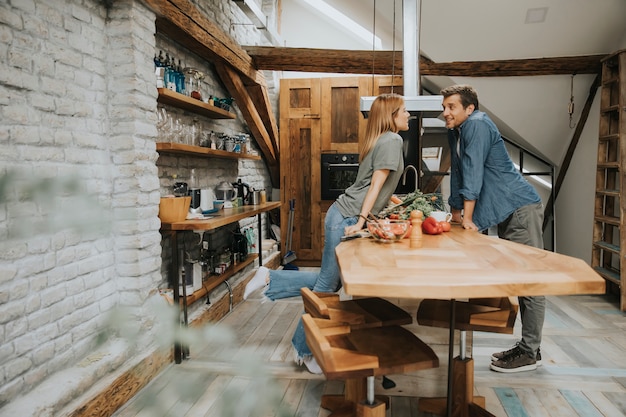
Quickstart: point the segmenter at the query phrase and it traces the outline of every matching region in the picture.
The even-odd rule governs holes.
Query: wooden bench
[[[455,301],[455,329],[466,331],[479,331],[512,334],[518,310],[518,304],[515,297],[507,297],[503,298],[492,298],[470,299],[466,301]],[[446,328],[450,328],[450,300],[425,299],[420,303],[417,314],[417,321],[421,325]]]
[[[316,318],[322,318],[344,323],[349,324],[352,329],[379,327],[393,325],[404,325],[411,324],[413,320],[411,314],[390,302],[378,297],[372,297],[341,301],[338,294],[334,293],[316,293],[307,288],[302,288],[301,293],[304,305],[305,312]]]
[[[313,318],[310,314],[304,314],[302,318],[308,345],[328,380],[345,380],[344,396],[322,396],[321,407],[332,411],[331,416],[385,417],[385,403],[376,401],[374,395],[374,378],[381,375],[403,373],[438,367],[440,362],[433,350],[412,333],[401,326],[391,326],[355,329],[346,324],[326,319]]]
[[[454,368],[455,381],[452,396],[455,401],[453,415],[466,416],[469,409],[477,409],[474,404],[484,409],[485,405],[485,397],[473,395],[474,379],[474,367],[473,358],[465,358],[465,331],[477,331],[512,334],[519,306],[516,297],[505,297],[503,298],[492,298],[470,299],[466,301],[455,301],[454,328],[461,331],[460,356],[455,358],[450,366]],[[417,321],[420,325],[446,328],[450,328],[451,300],[425,299],[419,305],[417,315]],[[445,415],[447,406],[447,397],[439,398],[420,398],[418,405],[419,411],[440,415]]]

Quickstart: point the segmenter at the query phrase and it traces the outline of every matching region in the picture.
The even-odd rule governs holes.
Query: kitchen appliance
[[[238,227],[233,234],[233,239],[231,247],[231,250],[237,261],[242,261],[246,259],[248,255],[248,241],[246,237]]]
[[[254,189],[248,192],[247,204],[252,205],[257,205],[261,204],[261,191],[259,190],[254,190]]]
[[[195,189],[189,189],[189,196],[191,196],[191,201],[189,209],[190,214],[191,213],[201,213],[202,210],[200,206],[201,206],[201,189],[197,188],[193,188]]]
[[[244,184],[240,178],[236,183],[232,183],[233,187],[235,187],[236,193],[235,197],[241,197],[243,205],[244,204],[252,204],[248,202],[247,203],[248,196],[250,192],[250,188],[248,184],[245,183]]]
[[[173,192],[174,196],[179,197],[184,197],[188,195],[188,184],[185,182],[176,182],[173,186]]]
[[[221,181],[216,188],[216,200],[231,201],[237,196],[237,192],[235,188],[234,188],[232,184],[226,181]]]
[[[201,198],[200,199],[200,206],[203,212],[204,211],[214,210],[213,201],[216,199],[213,190],[209,188],[210,189],[202,189],[200,193]]]
[[[350,186],[355,182],[358,171],[359,163],[359,154],[326,153],[322,153],[320,157],[321,165],[321,200],[334,200],[340,195]]]

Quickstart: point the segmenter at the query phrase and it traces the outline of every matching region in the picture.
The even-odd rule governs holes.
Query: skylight
[[[370,45],[374,44],[374,49],[382,49],[382,43],[380,37],[376,36],[369,30],[365,28],[350,18],[322,0],[301,0],[305,3],[327,17],[335,22],[341,27],[364,41]]]

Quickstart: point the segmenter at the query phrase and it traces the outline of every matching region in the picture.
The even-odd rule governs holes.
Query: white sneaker
[[[321,368],[314,357],[312,356],[308,356],[302,360],[308,371],[313,374],[322,374],[323,372]]]
[[[269,271],[268,267],[260,266],[253,278],[249,281],[245,288],[243,298],[245,301],[249,296],[250,294],[259,289],[264,287],[267,283],[267,279],[269,275]]]

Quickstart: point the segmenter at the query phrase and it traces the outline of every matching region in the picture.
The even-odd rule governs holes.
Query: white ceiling
[[[494,60],[607,54],[626,48],[626,0],[422,0],[419,37],[421,53],[436,62]],[[422,77],[423,86],[438,94],[438,89],[454,83],[470,83],[478,90],[482,110],[490,113],[498,123],[504,135],[541,155],[558,166],[562,161],[574,131],[569,127],[568,104],[570,97],[571,75],[558,76],[475,78]],[[286,46],[297,47],[367,50],[372,48],[372,44],[350,34],[339,25],[316,12],[302,0],[282,0],[281,35]],[[384,50],[402,50],[402,0],[324,0],[329,4],[350,17],[364,27],[380,36]],[[594,77],[590,75],[576,75],[574,79],[575,121],[579,118]],[[525,23],[527,11],[532,8],[548,8],[544,23]],[[395,5],[395,45],[392,37]],[[311,74],[297,74],[302,77]]]

